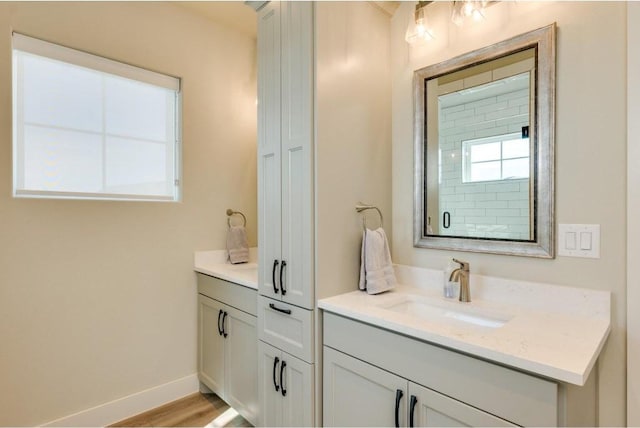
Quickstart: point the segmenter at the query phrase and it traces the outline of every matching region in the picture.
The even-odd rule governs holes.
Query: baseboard
[[[199,391],[199,383],[197,375],[193,374],[122,398],[52,421],[41,426],[44,427],[103,427],[154,408]]]

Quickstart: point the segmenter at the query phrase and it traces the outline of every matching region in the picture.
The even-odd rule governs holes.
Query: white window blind
[[[24,197],[43,197],[174,201],[179,199],[180,83],[179,79],[14,33],[13,37],[14,195]]]

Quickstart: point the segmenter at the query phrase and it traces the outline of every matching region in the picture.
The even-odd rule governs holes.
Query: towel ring
[[[364,211],[373,209],[377,211],[379,215],[380,222],[380,226],[378,227],[382,228],[383,226],[383,216],[381,211],[378,207],[366,204],[360,202],[358,204],[355,208],[358,213],[360,213]],[[363,215],[362,218],[363,225],[363,229],[367,228],[366,220],[366,216]]]
[[[246,226],[247,221],[245,216],[242,212],[238,211],[235,211],[231,209],[226,209],[226,213],[228,217],[227,219],[228,227],[231,228],[231,222],[230,220],[232,215],[239,215],[242,217],[243,221],[243,227],[247,227]]]

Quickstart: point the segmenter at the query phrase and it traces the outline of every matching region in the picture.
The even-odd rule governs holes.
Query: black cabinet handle
[[[395,413],[395,428],[399,428],[400,424],[399,419],[399,413],[400,401],[403,396],[403,391],[399,389],[398,388],[396,392]]]
[[[276,270],[278,266],[279,262],[278,260],[274,260],[273,266],[272,269],[272,280],[274,291],[274,293],[278,293],[277,283],[276,282]]]
[[[276,372],[277,366],[279,362],[279,358],[277,357],[276,356],[274,360],[273,371],[273,376],[272,374],[275,391],[278,392],[279,390],[279,386],[277,383],[276,376]]]
[[[270,302],[269,307],[272,309],[285,314],[289,315],[293,312],[289,309],[282,309],[275,306],[275,304],[271,303]]]
[[[221,325],[221,317],[223,313],[223,312],[220,308],[218,318],[218,330],[220,336],[221,334],[222,336],[223,332]]]
[[[222,333],[225,338],[229,335],[228,334],[225,329],[225,321],[228,314],[225,310],[222,320]]]
[[[416,396],[415,395],[411,395],[410,402],[410,411],[409,416],[410,420],[409,423],[409,427],[412,428],[414,427],[414,410],[418,400]]]
[[[286,396],[286,392],[283,381],[283,376],[284,370],[286,366],[286,363],[283,359],[282,361],[280,371],[280,382],[281,392],[282,396]]]
[[[280,289],[282,293],[283,297],[286,293],[286,290],[284,286],[283,275],[286,265],[286,261],[282,260],[280,270]]]

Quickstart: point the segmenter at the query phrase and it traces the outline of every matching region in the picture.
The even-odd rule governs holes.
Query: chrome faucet
[[[460,261],[454,258],[453,261],[460,264],[460,267],[452,271],[450,276],[449,281],[460,282],[459,299],[457,299],[461,302],[470,302],[469,273],[470,273],[469,262]]]

